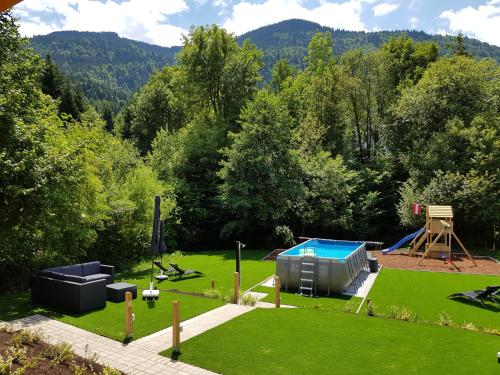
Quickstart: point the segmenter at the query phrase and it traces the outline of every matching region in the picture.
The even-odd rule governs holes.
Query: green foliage
[[[282,104],[277,96],[264,90],[256,96],[255,100],[243,109],[241,117],[241,132],[229,134],[232,145],[223,150],[224,159],[219,176],[223,179],[221,198],[233,215],[233,219],[224,226],[222,235],[227,236],[243,231],[247,228],[271,228],[284,219],[287,213],[300,192],[299,167],[297,158],[291,151],[291,129],[286,107]]]
[[[9,13],[2,13],[0,21],[5,47],[1,49],[5,57],[1,60],[0,101],[3,110],[0,116],[0,129],[4,135],[0,141],[0,174],[3,183],[0,187],[0,234],[4,240],[0,248],[0,277],[2,289],[21,288],[26,284],[30,272],[43,266],[86,259],[88,257],[110,260],[117,266],[139,259],[146,254],[148,230],[154,195],[166,192],[165,186],[158,181],[154,172],[141,161],[132,145],[106,132],[101,118],[93,109],[80,115],[80,122],[62,122],[52,98],[42,93],[38,86],[38,72],[44,66],[18,35],[17,28]],[[166,199],[164,212],[167,217],[174,206],[173,199]]]

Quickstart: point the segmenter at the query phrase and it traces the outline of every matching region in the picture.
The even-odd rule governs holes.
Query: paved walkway
[[[10,322],[14,329],[41,329],[47,342],[53,344],[64,342],[71,344],[77,355],[83,356],[97,353],[99,363],[116,368],[127,374],[134,375],[159,375],[166,374],[195,375],[214,374],[213,372],[161,356],[157,353],[172,347],[172,332],[171,327],[134,341],[127,345],[119,342],[40,315],[34,315],[29,317]],[[184,341],[254,309],[255,307],[227,304],[218,308],[197,316],[181,323],[182,330],[181,335],[181,348]]]
[[[225,305],[197,316],[181,323],[181,343],[189,339],[228,321],[236,317],[254,309],[255,307],[231,304],[225,304]],[[127,347],[134,348],[143,348],[155,353],[158,353],[172,347],[172,326],[132,342]]]

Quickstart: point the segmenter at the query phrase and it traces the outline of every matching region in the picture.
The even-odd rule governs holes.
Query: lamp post
[[[238,281],[241,281],[240,262],[241,262],[241,249],[245,247],[246,245],[239,241],[236,241],[238,245],[238,247],[236,253],[236,272],[238,272],[239,278],[240,280]]]

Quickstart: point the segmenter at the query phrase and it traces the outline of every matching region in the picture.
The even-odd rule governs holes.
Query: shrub
[[[110,367],[105,366],[102,370],[101,375],[121,375],[121,372],[118,370]]]
[[[343,305],[342,310],[343,312],[350,313],[354,312],[354,309],[355,305],[352,301],[348,301],[347,303]]]
[[[464,323],[461,327],[463,329],[471,331],[478,331],[478,330],[472,322],[468,323]]]
[[[387,308],[388,313],[388,317],[391,319],[398,319],[398,318],[400,315],[400,309],[399,307],[395,305],[392,305]]]
[[[85,347],[85,352],[84,359],[85,363],[89,368],[90,370],[94,371],[95,365],[97,364],[98,358],[98,354],[95,352],[90,352],[88,344]]]
[[[493,335],[500,336],[500,330],[492,328],[485,328],[487,327],[483,328],[483,331],[484,333]]]
[[[87,373],[87,369],[83,366],[79,366],[78,364],[74,363],[70,366],[72,375],[86,375]]]
[[[4,360],[1,354],[0,357],[0,375],[10,375],[11,373],[12,364],[12,360],[9,356],[8,358]]]
[[[233,301],[233,295],[234,291],[235,290],[231,289],[230,290],[226,292],[222,298],[224,302],[228,303],[232,303]]]
[[[366,307],[367,315],[370,316],[376,316],[378,315],[376,311],[376,306],[371,299],[367,299],[367,309]]]
[[[70,344],[65,343],[61,343],[56,345],[49,345],[46,349],[43,355],[54,363],[61,364],[67,364],[73,360],[75,356],[72,348]]]
[[[441,326],[448,326],[450,327],[454,325],[453,321],[451,319],[448,314],[444,311],[442,311],[439,316],[439,318],[437,322],[434,323]]]
[[[242,301],[243,305],[255,306],[255,305],[257,302],[257,298],[250,293],[244,293],[242,297]]]
[[[217,299],[215,298],[221,298],[222,294],[219,289],[205,289],[202,291],[202,295],[205,297]]]
[[[9,344],[13,346],[19,347],[23,345],[29,345],[35,343],[41,342],[43,336],[41,329],[33,330],[25,330],[23,329],[17,333],[10,339]]]
[[[403,307],[398,317],[400,320],[416,322],[418,321],[418,314],[412,311],[405,307]]]
[[[19,347],[11,346],[7,349],[6,355],[7,354],[13,364],[14,363],[20,364],[26,360],[27,356],[27,348],[23,347]]]

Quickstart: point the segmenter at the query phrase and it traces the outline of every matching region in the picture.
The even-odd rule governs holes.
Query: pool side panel
[[[366,250],[364,243],[355,250],[344,260],[332,258],[316,257],[315,262],[315,284],[317,293],[325,294],[334,293],[336,294],[344,292],[349,286],[353,280],[363,268],[366,260]],[[276,274],[280,277],[282,288],[288,291],[298,290],[300,283],[301,271],[300,273],[301,263],[301,256],[278,254],[276,262]]]

